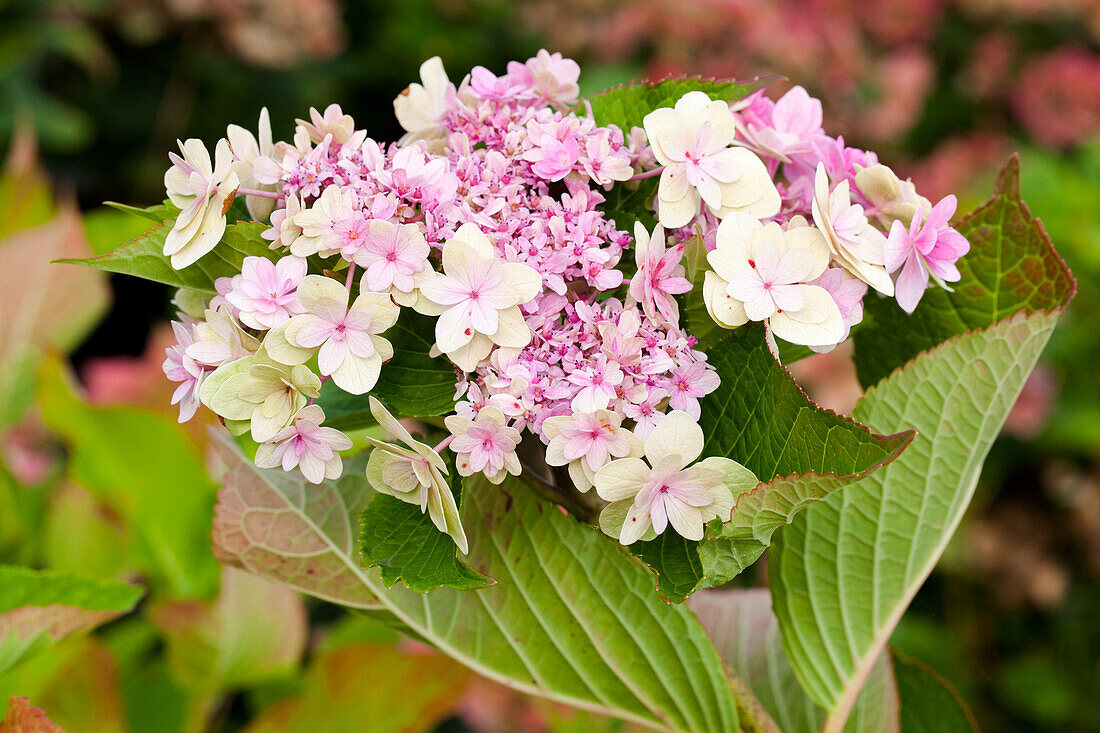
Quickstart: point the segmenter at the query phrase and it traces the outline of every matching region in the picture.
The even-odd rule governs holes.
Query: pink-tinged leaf
[[[20,567],[0,566],[0,674],[19,661],[46,648],[59,639],[86,631],[116,618],[132,609],[143,594],[141,588],[123,583],[101,581],[72,574],[33,570]]]
[[[364,582],[366,572],[360,565],[358,550],[358,516],[373,493],[364,481],[345,478],[308,486],[291,475],[278,472],[256,472],[224,433],[212,430],[212,444],[227,467],[214,518],[214,553],[220,560],[282,583],[297,590],[345,606],[368,609],[379,608],[380,604]],[[345,477],[357,473],[350,464],[345,470]]]
[[[28,403],[35,366],[42,352],[48,349],[68,350],[77,344],[98,321],[108,305],[110,295],[105,276],[94,271],[60,267],[50,264],[56,258],[86,256],[90,251],[74,204],[64,204],[54,219],[46,224],[14,233],[0,241],[0,425],[17,419]]]
[[[315,659],[306,672],[304,691],[297,697],[282,701],[268,709],[246,729],[246,733],[312,733],[319,731],[350,733],[365,730],[380,733],[431,730],[441,721],[456,712],[471,674],[458,663],[438,653],[408,653],[387,645],[371,643],[357,643],[322,654]]]
[[[64,733],[63,729],[51,721],[43,710],[31,706],[29,700],[24,697],[10,696],[8,702],[8,707],[6,715],[0,722],[0,733]]]
[[[6,691],[14,691],[29,697],[37,707],[48,712],[48,719],[58,727],[43,729],[49,731],[67,730],[73,733],[92,731],[99,733],[126,733],[127,728],[122,699],[122,681],[117,661],[107,645],[90,636],[67,643],[4,676]]]
[[[169,664],[178,679],[191,687],[207,690],[250,686],[287,673],[297,666],[304,650],[308,632],[308,620],[302,597],[291,589],[270,583],[255,576],[226,566],[222,571],[220,593],[214,601],[184,600],[170,602],[156,609],[152,614],[153,622],[167,637]]]

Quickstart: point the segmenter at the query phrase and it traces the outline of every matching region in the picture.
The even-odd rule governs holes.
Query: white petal
[[[713,272],[708,270],[704,275],[703,292],[704,302],[711,317],[719,325],[725,328],[735,328],[747,322],[748,318],[743,303],[729,296],[727,290],[728,284]]]
[[[304,308],[311,312],[320,314],[332,301],[343,304],[345,309],[348,301],[348,294],[346,286],[331,278],[319,275],[309,275],[302,280],[298,287],[296,292],[298,300]]]
[[[775,336],[791,343],[812,346],[833,346],[842,339],[844,334],[844,323],[839,308],[828,291],[818,286],[805,285],[799,286],[803,293],[804,303],[803,311],[792,313],[788,312],[776,313],[769,320],[770,328]]]
[[[651,475],[651,469],[641,458],[625,458],[611,461],[599,469],[595,475],[595,486],[600,497],[606,501],[619,501],[631,499],[639,492]]]
[[[678,460],[678,467],[682,468],[693,462],[702,452],[704,441],[703,431],[695,420],[685,412],[680,410],[673,410],[667,414],[653,429],[644,441],[645,454],[651,465],[655,465],[664,458],[675,456]]]
[[[381,358],[376,354],[366,358],[357,357],[352,354],[347,353],[341,363],[332,373],[332,378],[335,384],[348,393],[359,395],[367,393],[376,384],[382,364]]]

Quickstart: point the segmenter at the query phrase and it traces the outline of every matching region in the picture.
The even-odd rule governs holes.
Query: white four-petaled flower
[[[700,199],[719,219],[735,211],[745,211],[759,218],[771,217],[780,210],[780,196],[763,162],[746,148],[730,147],[737,135],[733,114],[725,102],[711,100],[703,91],[693,91],[686,94],[671,108],[660,108],[646,115],[643,124],[657,162],[664,166],[658,188],[658,218],[663,227],[673,229],[687,225],[700,211]]]
[[[702,540],[706,523],[715,518],[729,521],[737,495],[752,488],[757,482],[756,477],[747,469],[729,458],[711,457],[691,466],[702,452],[704,441],[702,429],[690,416],[681,411],[672,411],[652,429],[644,444],[645,461],[639,457],[628,457],[610,461],[595,473],[595,488],[600,497],[611,503],[601,512],[600,525],[604,532],[617,538],[624,546],[663,533],[670,524],[679,535],[691,540]]]
[[[258,445],[254,463],[261,468],[281,467],[285,472],[297,467],[310,483],[319,484],[322,480],[339,478],[342,472],[342,460],[338,451],[352,448],[352,440],[336,429],[321,426],[325,418],[322,408],[316,405],[308,405],[294,415],[292,424],[272,437],[270,441]]]
[[[508,474],[520,476],[521,466],[515,450],[520,441],[520,432],[515,428],[508,426],[506,416],[495,406],[484,406],[472,420],[458,415],[452,415],[445,418],[445,425],[454,437],[450,446],[457,457],[457,467],[460,475],[465,476],[481,473],[492,483],[500,484]]]
[[[830,261],[829,250],[820,231],[796,221],[785,231],[775,221],[764,225],[752,216],[738,212],[723,220],[718,229],[716,248],[706,256],[712,269],[706,272],[703,287],[704,301],[713,319],[722,327],[733,328],[750,321],[767,321],[774,335],[792,343],[813,346],[826,346],[838,343],[844,333],[844,320],[837,304],[825,288],[807,283],[824,273]]]
[[[545,457],[547,464],[554,466],[568,465],[569,474],[578,490],[585,492],[592,488],[596,472],[612,459],[642,455],[642,442],[621,425],[621,416],[605,409],[592,413],[578,413],[547,418],[542,425],[543,436],[548,440]]]
[[[519,307],[536,296],[542,287],[542,278],[535,269],[522,263],[502,261],[485,235],[476,225],[467,222],[443,248],[443,274],[434,276],[419,287],[422,297],[415,307],[421,312],[438,316],[436,324],[436,347],[464,371],[471,371],[490,354],[494,344],[503,347],[522,348],[530,342],[531,332]]]
[[[363,394],[369,391],[377,381],[382,364],[393,356],[393,348],[388,340],[379,335],[393,326],[400,312],[387,294],[362,292],[349,307],[349,289],[332,278],[312,274],[303,279],[297,290],[297,299],[306,313],[294,317],[270,332],[265,340],[265,347],[273,358],[287,365],[304,364],[316,352],[320,374],[331,376],[335,384],[343,390],[352,394]]]

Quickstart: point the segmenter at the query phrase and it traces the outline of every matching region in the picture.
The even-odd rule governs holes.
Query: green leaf
[[[893,299],[866,298],[864,322],[854,332],[855,358],[860,382],[868,388],[923,351],[933,347],[955,335],[992,324],[1020,311],[1045,312],[1061,309],[1075,293],[1076,283],[1038,220],[1033,218],[1019,194],[1019,157],[1011,156],[997,181],[993,198],[954,224],[970,242],[972,251],[957,262],[962,280],[953,285],[954,293],[938,287],[927,291],[913,315],[904,313]]]
[[[429,352],[434,340],[435,319],[417,313],[411,309],[405,308],[394,326],[384,334],[394,346],[394,357],[383,366],[377,383],[369,394],[381,401],[392,413],[406,417],[417,418],[434,417],[453,413],[457,378],[454,367],[445,357],[430,357]],[[376,423],[370,412],[367,395],[351,395],[339,389],[330,380],[323,386],[318,403],[325,411],[326,425],[343,430],[352,430],[372,425]]]
[[[389,495],[377,494],[360,516],[361,531],[360,546],[364,567],[379,567],[384,585],[389,588],[399,579],[410,589],[423,593],[445,586],[462,590],[469,590],[489,586],[494,582],[457,557],[457,545],[451,537],[438,529],[420,506],[408,503]],[[451,465],[452,483],[461,483],[460,479]],[[460,492],[455,493],[461,507]]]
[[[631,550],[658,574],[658,588],[667,599],[679,601],[696,588],[724,584],[764,553],[774,532],[809,504],[877,469],[897,457],[912,438],[910,432],[887,436],[876,435],[861,424],[814,405],[767,349],[763,324],[756,323],[731,331],[707,353],[721,380],[721,387],[701,400],[700,424],[706,437],[703,456],[726,456],[743,465],[763,481],[754,490],[740,494],[731,519],[719,531],[715,522],[701,543],[668,536],[630,546]]]
[[[319,730],[331,733],[350,733],[364,731],[375,733],[398,733],[436,730],[439,723],[460,709],[470,676],[468,671],[445,656],[404,652],[389,645],[362,642],[323,652],[312,661],[306,673],[301,694],[271,706],[245,728],[246,733],[314,733]]]
[[[892,659],[901,708],[901,729],[903,733],[956,733],[979,730],[972,714],[958,692],[947,680],[922,663],[895,650],[891,650]]]
[[[783,627],[788,653],[810,695],[842,721],[872,661],[881,651],[900,616],[935,565],[958,524],[972,496],[985,455],[1057,321],[1058,313],[1022,314],[979,331],[963,334],[921,355],[868,392],[855,409],[855,417],[881,430],[916,428],[920,437],[890,466],[799,515],[774,545],[770,563],[776,611]]]
[[[537,498],[530,489],[512,478],[497,487],[479,478],[466,482],[462,522],[474,530],[467,561],[498,584],[471,592],[440,588],[424,596],[397,584],[387,590],[378,570],[347,569],[362,581],[363,593],[375,596],[396,624],[479,673],[523,691],[666,730],[687,731],[736,731],[739,723],[722,665],[704,631],[686,607],[665,605],[652,591],[652,576],[621,552],[616,543]],[[347,518],[358,511],[324,483],[317,488],[283,472],[255,469],[234,448],[222,453],[229,459],[229,472],[215,530],[218,554],[222,559],[271,578],[303,588],[303,560],[312,553],[329,553],[348,542]],[[335,537],[319,532],[321,518]],[[358,474],[346,480],[366,483]]]
[[[67,636],[85,631],[107,622],[131,610],[142,596],[143,589],[124,583],[104,581],[74,574],[32,570],[27,568],[0,565],[0,675],[22,660],[49,647],[52,643]]]
[[[168,415],[127,407],[91,407],[79,399],[60,362],[50,358],[40,371],[37,391],[39,407],[46,425],[64,440],[70,450],[68,472],[72,478],[124,518],[137,535],[143,551],[143,569],[157,574],[177,595],[203,595],[213,590],[218,565],[210,553],[204,530],[212,509],[214,487],[206,474],[201,453],[178,424]]]
[[[703,587],[714,587],[723,584],[739,574],[757,560],[771,543],[775,532],[792,521],[798,512],[838,490],[881,468],[897,458],[912,440],[912,433],[903,433],[886,439],[891,450],[882,459],[861,472],[854,474],[830,474],[822,475],[812,472],[775,478],[771,482],[763,483],[738,498],[730,522],[725,523],[720,530],[700,545],[699,552],[705,571],[702,583]]]
[[[183,287],[211,293],[216,292],[214,281],[220,277],[230,277],[240,273],[244,258],[248,256],[261,256],[275,261],[282,255],[269,249],[269,243],[259,235],[269,227],[259,222],[242,222],[227,226],[221,242],[210,252],[188,267],[178,270],[171,267],[170,258],[163,254],[164,241],[171,227],[167,224],[156,226],[134,241],[108,254],[84,259],[59,259],[60,263],[80,265],[110,272],[129,275],[166,284],[175,287]]]
[[[167,200],[163,202],[143,208],[111,201],[104,202],[104,206],[140,218],[149,220],[158,223],[164,223],[170,221],[174,221],[181,211]]]
[[[287,676],[296,668],[304,651],[309,631],[308,617],[302,597],[292,589],[271,583],[232,567],[222,567],[219,595],[213,601],[177,600],[159,606],[152,612],[152,621],[163,635],[167,646],[167,659],[176,679],[191,689],[209,694],[234,688],[254,686],[270,679]]]
[[[342,478],[314,485],[307,484],[298,476],[280,471],[263,472],[256,469],[227,434],[211,427],[211,444],[227,469],[218,498],[213,525],[214,554],[220,561],[249,569],[261,576],[330,602],[357,609],[376,609],[382,606],[367,584],[367,574],[361,565],[356,543],[356,518],[375,494],[365,479],[365,453],[346,463]]]
[[[602,91],[588,98],[596,122],[603,126],[611,124],[617,125],[624,133],[629,133],[632,127],[641,126],[644,116],[657,108],[671,107],[685,94],[691,91],[704,91],[714,100],[729,101],[740,99],[766,84],[769,80],[764,79],[743,82],[727,80],[704,79],[696,77],[666,78],[658,82],[635,82]]]
[[[123,613],[130,610],[143,595],[140,587],[124,583],[98,580],[73,574],[11,566],[0,566],[0,613],[6,613],[24,606],[43,606],[56,605],[70,606],[86,610]]]
[[[919,436],[895,463],[800,514],[779,537],[770,558],[773,597],[787,652],[808,694],[831,711],[825,730],[839,731],[866,676],[908,604],[936,564],[969,504],[986,454],[1074,289],[1073,280],[1036,220],[1031,218],[1016,189],[1018,163],[1013,157],[1004,171],[994,198],[960,223],[961,231],[971,238],[972,251],[965,259],[964,279],[953,292],[929,291],[929,315],[887,325],[876,305],[877,322],[862,333],[856,349],[864,379],[886,372],[912,349],[925,349],[928,339],[949,339],[924,351],[870,389],[856,407],[854,417],[878,430],[917,429]]]
[[[732,667],[764,709],[764,714],[757,717],[775,727],[762,726],[764,731],[781,731],[785,733],[818,733],[825,719],[826,711],[814,703],[803,691],[784,652],[777,622],[771,610],[771,600],[767,588],[703,591],[689,599],[689,605],[706,628],[725,663]],[[857,703],[856,708],[845,729],[846,733],[897,733],[900,723],[898,691],[894,681],[891,660],[882,653]]]

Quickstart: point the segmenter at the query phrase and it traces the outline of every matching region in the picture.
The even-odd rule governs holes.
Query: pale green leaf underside
[[[800,513],[778,537],[770,562],[775,609],[783,631],[783,643],[808,694],[843,721],[873,662],[881,652],[902,613],[939,558],[971,498],[985,456],[1057,321],[1058,312],[1017,315],[986,328],[962,334],[923,354],[869,391],[857,406],[853,417],[881,432],[916,429],[919,437],[893,464]]]
[[[696,594],[687,602],[706,628],[723,659],[749,688],[770,717],[775,729],[784,733],[817,733],[825,721],[826,711],[814,703],[803,691],[784,652],[777,621],[771,609],[771,600],[767,588],[729,590],[707,590]],[[896,733],[899,729],[899,701],[889,656],[881,653],[845,729],[849,733]]]
[[[218,554],[224,560],[338,603],[352,594],[352,579],[361,585],[362,598],[375,598],[400,626],[478,672],[517,689],[661,729],[681,731],[737,731],[738,723],[729,684],[715,649],[687,607],[664,604],[653,590],[652,576],[611,540],[566,516],[513,479],[498,487],[479,479],[466,482],[462,520],[472,530],[468,563],[499,581],[492,587],[467,592],[441,588],[425,596],[398,585],[386,590],[377,568],[365,572],[352,563],[354,516],[366,501],[352,491],[339,492],[327,484],[308,488],[284,473],[254,469],[236,450],[221,450],[230,467],[214,527]],[[331,581],[317,592],[316,576],[325,574]]]

